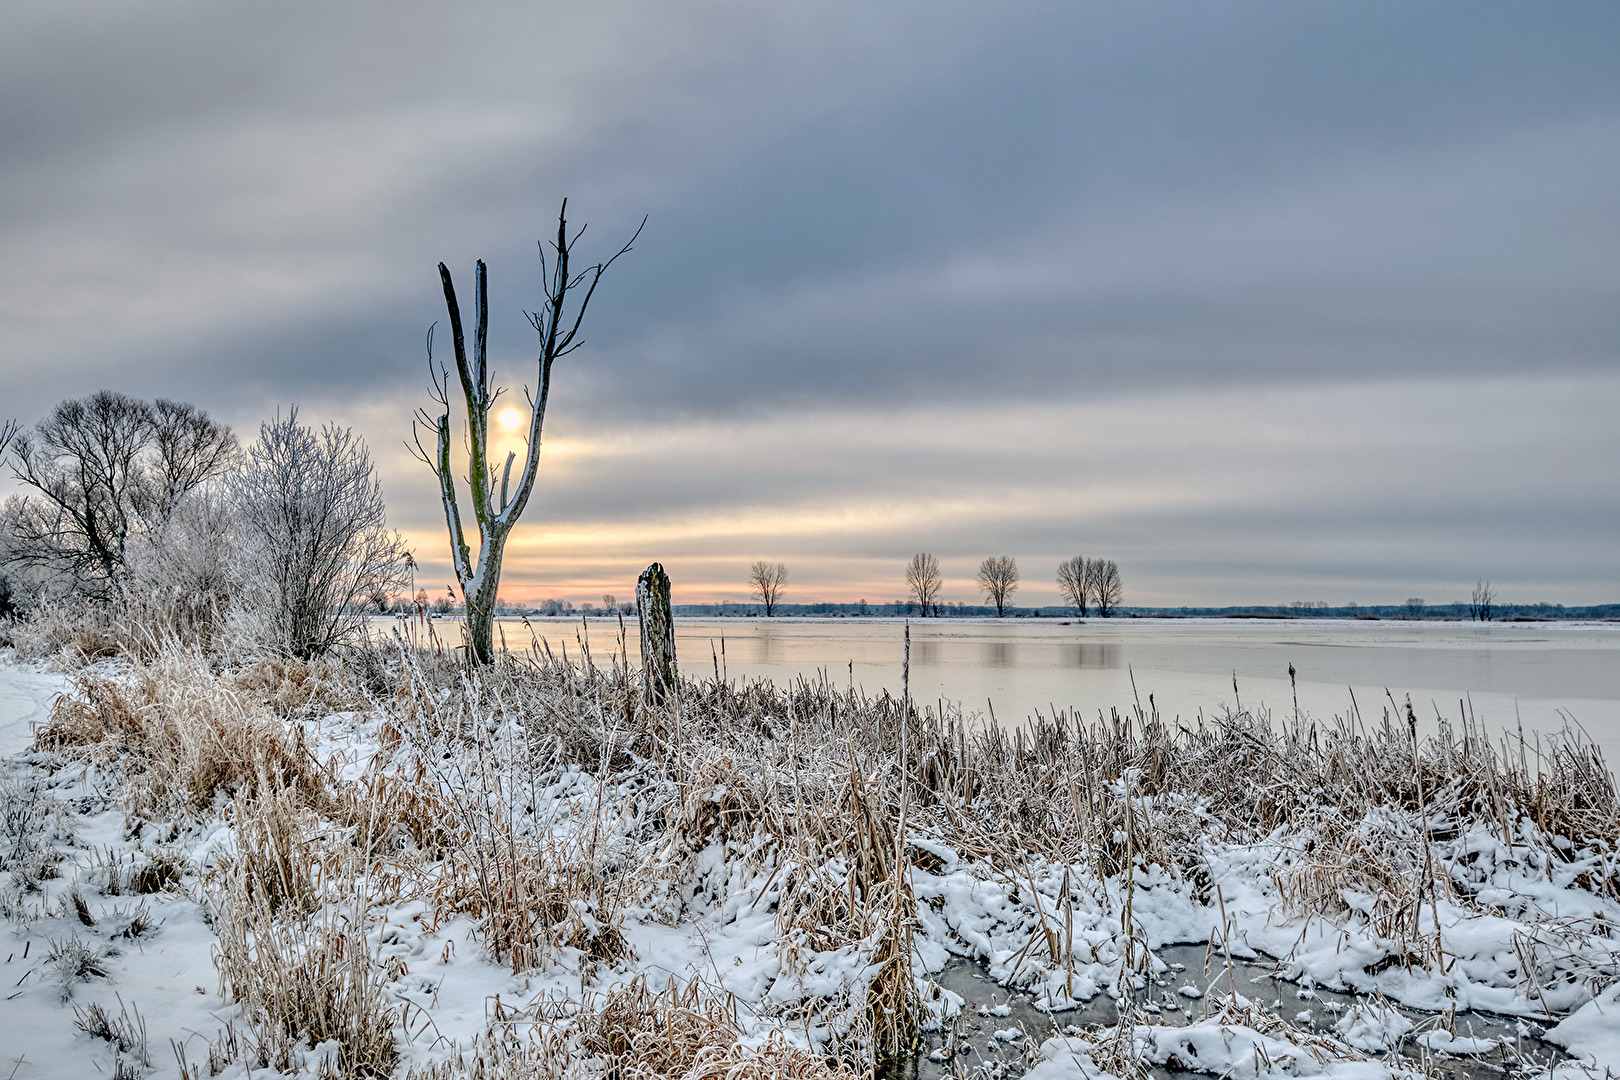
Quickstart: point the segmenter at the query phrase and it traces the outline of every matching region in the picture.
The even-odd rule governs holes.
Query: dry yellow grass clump
[[[367,947],[363,921],[334,905],[303,919],[278,912],[264,895],[237,886],[215,896],[218,939],[215,961],[220,973],[222,997],[240,1003],[250,1034],[246,1047],[249,1066],[295,1072],[297,1047],[331,1041],[338,1043],[338,1060],[323,1067],[323,1073],[336,1077],[390,1077],[400,1057],[395,1035],[399,1012],[384,995],[385,971]]]
[[[866,1075],[788,1041],[777,1031],[762,1040],[746,1040],[733,1005],[721,998],[705,995],[696,983],[653,993],[640,977],[587,1001],[577,1015],[564,1022],[528,1028],[525,1036],[514,1034],[515,1028],[496,1028],[482,1045],[450,1062],[408,1072],[406,1080],[570,1080],[605,1076],[623,1080],[853,1080]]]
[[[294,787],[315,798],[321,786],[304,744],[302,729],[280,721],[266,703],[244,694],[215,673],[199,653],[183,650],[161,654],[152,664],[134,668],[126,674],[89,673],[79,678],[75,695],[59,699],[46,726],[36,735],[39,748],[87,753],[123,771],[131,812],[147,816],[172,812],[193,813],[208,809],[218,794],[252,798]]]

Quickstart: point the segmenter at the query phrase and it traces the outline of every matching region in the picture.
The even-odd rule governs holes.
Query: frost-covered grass
[[[1244,711],[1182,727],[1136,709],[1087,721],[1061,714],[1006,731],[804,680],[787,687],[688,680],[671,708],[650,708],[624,666],[534,653],[471,672],[443,652],[380,647],[314,666],[269,660],[242,665],[168,646],[81,667],[30,752],[8,762],[0,862],[20,995],[1,1005],[39,1030],[28,1056],[40,1075],[70,1074],[86,1054],[110,1072],[173,1056],[187,1077],[289,1074],[421,1077],[828,1076],[861,1071],[913,1048],[973,1067],[983,1043],[1023,1047],[1033,1076],[1131,1076],[1153,1066],[1228,1075],[1401,1076],[1437,1057],[1505,1053],[1500,1041],[1451,1030],[1456,1012],[1481,1011],[1547,1024],[1580,1059],[1620,1068],[1605,1024],[1620,977],[1620,802],[1597,752],[1570,736],[1505,749],[1463,723],[1421,743],[1392,701],[1375,716],[1284,724]],[[1188,987],[1163,952],[1193,942],[1230,962],[1268,961],[1307,998],[1316,988],[1364,995],[1343,1015],[1280,1015],[1227,986]],[[983,1019],[935,979],[955,955],[1051,1017],[1046,1031]],[[1117,1003],[1109,1023],[1073,1024],[1103,1000]],[[1155,986],[1183,1001],[1175,1010],[1143,1005]]]

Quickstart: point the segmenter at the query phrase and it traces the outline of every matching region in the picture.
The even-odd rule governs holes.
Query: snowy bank
[[[1277,725],[1243,712],[1175,731],[1147,713],[1056,720],[1007,733],[829,686],[686,683],[672,708],[649,706],[631,669],[530,657],[473,674],[437,653],[378,650],[309,666],[272,660],[234,667],[179,650],[121,669],[84,669],[48,714],[52,675],[0,668],[21,715],[44,720],[37,741],[5,761],[4,916],[15,992],[1,1005],[19,1077],[150,1071],[178,1054],[191,1075],[565,1076],[640,1069],[642,1075],[835,1075],[917,1047],[941,1064],[1009,1059],[1040,1077],[1128,1075],[1145,1066],[1238,1076],[1395,1076],[1417,1069],[1415,1054],[1508,1059],[1509,1039],[1475,1036],[1452,1021],[1470,1010],[1557,1024],[1551,1036],[1579,1060],[1608,1063],[1620,954],[1614,785],[1588,747],[1555,743],[1540,761],[1514,759],[1466,730],[1420,745],[1404,722]],[[1286,1008],[1235,982],[1241,961],[1263,963],[1293,990]],[[1195,979],[1173,952],[1193,943],[1231,968],[1229,981]],[[945,973],[966,960],[1005,1003],[988,1007]],[[1314,996],[1351,995],[1351,1007],[1309,1008]],[[1010,993],[1034,1009],[1010,1018]]]

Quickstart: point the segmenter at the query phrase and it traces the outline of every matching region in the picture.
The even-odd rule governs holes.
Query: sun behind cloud
[[[522,414],[515,408],[508,408],[501,411],[498,415],[498,421],[503,428],[509,431],[515,431],[522,421]]]

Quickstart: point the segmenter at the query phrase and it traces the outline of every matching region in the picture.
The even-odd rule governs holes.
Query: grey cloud
[[[438,313],[431,265],[488,257],[496,270],[497,341],[514,358],[527,352],[519,308],[533,292],[531,247],[564,189],[607,241],[645,209],[655,216],[643,245],[602,298],[588,362],[594,411],[658,401],[698,414],[794,401],[973,396],[1152,385],[1172,378],[1243,379],[1613,363],[1614,242],[1613,150],[1620,81],[1603,46],[1617,22],[1611,5],[1571,5],[1555,20],[1504,7],[1368,4],[1265,9],[1144,4],[1004,7],[993,20],[937,7],[892,9],[612,6],[579,11],[477,8],[451,21],[431,6],[395,8],[386,19],[331,5],[253,14],[185,6],[30,20],[9,38],[6,123],[19,134],[2,157],[12,249],[47,264],[0,269],[13,285],[44,277],[47,300],[6,310],[13,349],[56,348],[73,380],[133,361],[207,374],[237,365],[325,388],[416,380],[386,363]],[[937,279],[943,264],[1019,264],[1026,281],[1008,292],[954,290]],[[172,303],[174,287],[198,293],[194,307]]]
[[[1620,66],[1612,63],[1620,8],[1594,0],[1547,11],[1502,4],[670,4],[291,6],[249,10],[197,4],[36,6],[0,15],[0,415],[36,416],[54,400],[105,386],[189,398],[246,426],[279,403],[303,402],[307,415],[357,418],[387,465],[396,518],[435,542],[431,492],[394,458],[423,385],[422,334],[442,309],[433,265],[444,259],[467,285],[475,257],[491,262],[498,369],[513,388],[528,377],[532,348],[521,314],[538,292],[534,251],[565,192],[593,250],[609,251],[648,212],[645,237],[603,287],[581,351],[559,373],[555,437],[628,436],[625,447],[548,460],[525,575],[643,557],[647,543],[699,570],[770,548],[815,561],[802,580],[878,581],[894,554],[930,543],[962,565],[1003,546],[1048,559],[1087,537],[1136,559],[1138,587],[1197,600],[1248,599],[1267,582],[1433,579],[1530,556],[1549,588],[1612,590],[1613,462],[1612,379],[1620,354]],[[1318,419],[1268,457],[1264,417],[1245,407],[1242,453],[1198,413],[1269,395]],[[1067,410],[1107,438],[1069,440],[1009,421],[1034,405]],[[762,521],[843,508],[870,515],[860,530],[810,522],[796,539]],[[1362,415],[1378,437],[1315,448],[1337,408]],[[882,520],[908,498],[949,506],[931,519]],[[546,538],[594,528],[617,532],[592,550]],[[849,418],[905,437],[878,440],[841,424]],[[1473,408],[1471,424],[1434,418]]]
[[[561,426],[556,437],[569,451],[550,460],[537,491],[538,516],[525,534],[536,547],[516,562],[528,574],[567,576],[581,566],[623,575],[652,557],[667,559],[699,594],[760,555],[789,559],[803,582],[853,597],[915,549],[933,549],[963,581],[984,554],[1012,553],[1024,563],[1031,598],[1047,594],[1050,567],[1070,553],[1109,553],[1131,569],[1133,595],[1182,604],[1326,598],[1370,603],[1449,588],[1483,574],[1530,595],[1570,601],[1611,592],[1620,564],[1609,538],[1620,523],[1620,485],[1609,466],[1620,447],[1602,419],[1620,406],[1620,383],[1612,376],[1568,376],[1556,379],[1442,380],[1147,396],[1074,407],[1020,405],[782,415],[740,425],[592,430],[576,423]],[[438,528],[424,478],[405,471],[399,481],[420,486],[409,522],[435,548]]]

